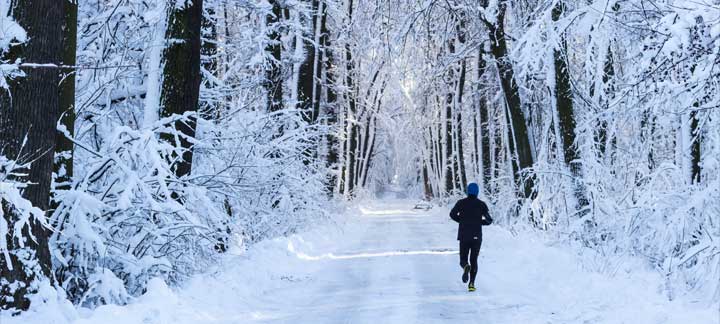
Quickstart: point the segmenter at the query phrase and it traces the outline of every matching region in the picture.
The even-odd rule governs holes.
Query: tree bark
[[[478,103],[479,107],[479,116],[481,143],[479,153],[481,156],[480,160],[482,165],[481,169],[484,189],[489,192],[489,186],[492,176],[491,149],[491,141],[489,113],[489,108],[485,96],[481,95]],[[486,62],[483,56],[480,52],[478,60],[478,80],[481,80],[486,70]],[[477,92],[481,92],[479,88]]]
[[[456,131],[455,136],[457,144],[457,155],[455,156],[457,165],[457,186],[460,190],[464,190],[467,186],[467,179],[463,143],[463,125],[462,120],[463,102],[464,90],[467,71],[466,60],[464,57],[460,62],[460,69],[459,78],[457,82],[457,92],[455,101],[456,105],[455,108],[457,112],[456,116]],[[466,36],[464,16],[461,12],[461,17],[457,23],[456,28],[458,45],[462,46],[461,50],[464,50],[464,46],[466,42]]]
[[[316,102],[316,91],[319,90],[316,86],[316,73],[320,72],[321,65],[317,63],[320,58],[321,61],[320,53],[315,45],[316,31],[321,18],[318,12],[320,4],[318,0],[311,0],[311,9],[313,13],[313,17],[311,21],[312,34],[304,36],[302,43],[304,49],[305,57],[300,67],[298,80],[297,91],[298,107],[303,113],[303,117],[306,122],[310,124],[314,124],[318,116],[318,111],[319,103]]]
[[[452,125],[453,115],[453,95],[452,91],[449,91],[445,103],[445,115],[443,116],[444,130],[444,150],[446,163],[445,164],[444,179],[445,177],[445,192],[448,194],[454,190],[455,186],[455,181],[454,177],[455,171],[454,167],[455,163],[453,156],[453,129]]]
[[[73,169],[73,156],[74,146],[72,141],[62,132],[58,131],[56,134],[56,142],[54,171],[57,176],[55,183],[55,190],[66,190],[70,189],[72,183]],[[76,115],[75,110],[75,90],[76,70],[73,68],[69,69],[62,69],[63,73],[60,85],[59,110],[61,115],[59,123],[64,127],[69,136],[73,136]],[[76,66],[77,29],[78,5],[74,0],[64,0],[65,19],[63,23],[63,52],[62,63],[66,66]],[[52,209],[56,209],[56,204],[54,201],[50,204]]]
[[[690,129],[691,143],[690,147],[691,151],[691,183],[701,183],[701,147],[702,137],[700,133],[699,125],[698,112],[693,110],[690,114]]]
[[[356,176],[355,172],[357,160],[358,136],[357,116],[356,93],[356,88],[354,80],[354,72],[355,68],[353,58],[351,45],[348,42],[345,46],[346,74],[345,80],[347,89],[346,94],[346,99],[348,104],[348,108],[346,118],[346,139],[347,143],[346,158],[344,168],[345,177],[344,186],[344,193],[347,198],[351,197],[355,189],[355,182]],[[354,1],[350,0],[348,4],[348,23],[352,26]]]
[[[575,144],[576,136],[576,124],[573,103],[573,99],[569,73],[566,57],[563,52],[566,48],[566,43],[565,36],[561,34],[561,39],[560,50],[554,50],[555,86],[555,90],[556,108],[558,112],[560,131],[562,135],[562,145],[566,164],[574,178],[573,183],[574,189],[574,193],[577,199],[578,209],[582,210],[589,205],[584,188],[581,181],[582,175],[582,167],[579,161],[579,153]],[[553,9],[552,14],[552,19],[556,21],[560,18],[564,10],[564,3],[560,0]]]
[[[283,94],[282,63],[281,59],[282,51],[282,45],[281,34],[279,29],[281,20],[283,16],[283,9],[279,0],[270,0],[269,2],[272,6],[272,12],[266,16],[266,25],[269,31],[268,34],[269,41],[265,48],[270,57],[267,63],[266,77],[265,84],[265,89],[267,93],[267,107],[270,112],[276,112],[283,109]]]
[[[467,187],[467,179],[464,156],[463,141],[462,106],[462,100],[464,93],[464,87],[466,75],[466,62],[464,59],[461,63],[460,77],[458,82],[457,115],[457,128],[456,137],[458,150],[457,155],[457,161],[459,168],[459,180],[458,187],[462,190]]]
[[[332,128],[337,128],[338,116],[336,104],[337,100],[337,96],[335,90],[335,77],[331,69],[334,64],[334,56],[330,44],[330,32],[327,26],[327,5],[323,2],[322,8],[320,32],[320,40],[322,55],[323,59],[321,63],[324,69],[323,79],[325,94],[325,101],[323,107],[327,125]],[[328,194],[332,195],[338,185],[339,180],[337,167],[339,160],[339,141],[335,131],[329,131],[326,136],[328,154],[327,155],[327,166],[329,170],[328,181],[327,186]],[[321,95],[320,91],[317,95]]]
[[[504,31],[504,21],[507,8],[507,0],[499,0],[497,14],[494,24],[486,22],[488,28],[491,47],[491,51],[495,59],[500,79],[500,83],[507,104],[508,138],[508,144],[516,163],[512,163],[516,183],[520,184],[524,182],[520,173],[532,167],[534,163],[528,129],[523,111],[518,87],[514,75],[513,66],[509,59],[506,38]],[[534,183],[534,177],[527,177],[521,190],[524,198],[532,198]]]
[[[219,76],[218,45],[217,47],[218,35],[216,11],[217,6],[211,8],[207,8],[202,16],[202,36],[201,57],[202,67],[205,72],[217,77]],[[204,116],[208,116],[211,120],[218,121],[223,117],[225,104],[216,99],[211,99],[203,109]],[[214,80],[206,80],[206,85],[207,89],[212,90],[215,86]],[[213,98],[225,99],[226,98],[218,96]],[[201,80],[204,79],[201,72]]]
[[[193,0],[187,2],[184,6],[176,7],[175,3],[170,3],[169,10],[166,38],[169,42],[163,53],[163,78],[160,101],[160,117],[165,118],[175,115],[189,114],[187,117],[173,123],[178,134],[161,133],[161,138],[176,145],[182,150],[180,157],[173,167],[176,176],[181,177],[191,174],[193,150],[190,140],[195,136],[196,120],[195,114],[198,108],[200,84],[202,79],[200,67],[201,63],[201,36],[203,9],[202,10],[203,0]]]
[[[608,46],[607,52],[604,63],[602,80],[604,91],[610,93],[614,92],[612,84],[612,79],[615,75],[613,58],[611,48],[611,46]],[[596,135],[596,139],[601,157],[605,156],[607,151],[609,138],[608,133],[608,122],[604,119],[602,117],[598,123],[598,129]],[[607,99],[604,99],[603,106],[607,109]],[[591,97],[592,93],[593,88],[591,88]],[[606,88],[610,87],[610,89]]]
[[[16,174],[9,180],[30,183],[22,192],[22,196],[44,212],[49,209],[54,153],[56,149],[56,124],[60,116],[60,70],[53,68],[26,68],[24,77],[8,80],[9,89],[0,89],[0,147],[3,155],[9,158],[31,163],[29,168],[22,170],[24,174]],[[33,281],[44,278],[51,278],[51,259],[48,246],[49,232],[38,222],[32,222],[22,230],[21,236],[25,238],[24,247],[13,238],[13,225],[18,219],[18,214],[6,203],[2,203],[4,221],[11,224],[7,241],[9,250],[18,252],[10,254],[10,265],[0,256],[0,309],[5,310],[11,309],[22,310],[28,309],[30,302],[25,296],[34,292]],[[11,62],[20,59],[26,63],[61,65],[63,60],[64,46],[65,1],[52,0],[16,0],[11,3],[12,18],[27,31],[28,40],[25,44],[12,46],[4,58]],[[31,232],[35,240],[28,238]]]

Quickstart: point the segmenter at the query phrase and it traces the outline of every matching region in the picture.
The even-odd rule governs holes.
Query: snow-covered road
[[[346,222],[335,227],[262,243],[246,252],[231,256],[208,274],[196,278],[178,291],[170,290],[159,281],[152,283],[148,293],[127,306],[105,306],[67,319],[76,323],[165,323],[169,324],[202,323],[544,323],[643,323],[714,324],[720,321],[717,311],[708,306],[681,301],[668,302],[658,291],[658,277],[650,273],[619,274],[612,278],[582,269],[577,256],[568,252],[567,248],[549,246],[536,234],[522,234],[515,236],[496,226],[486,227],[476,292],[470,294],[460,280],[454,224],[447,217],[445,208],[435,208],[429,211],[413,210],[411,202],[400,200],[384,200],[365,205],[351,212]]]

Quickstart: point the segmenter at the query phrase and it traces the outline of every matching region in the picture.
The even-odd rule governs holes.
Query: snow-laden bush
[[[588,3],[566,1],[566,15],[553,20],[551,12],[557,2],[539,2],[533,15],[534,23],[515,27],[524,31],[514,47],[513,60],[523,88],[534,90],[527,94],[533,103],[530,111],[546,118],[533,118],[537,156],[533,171],[537,177],[536,200],[526,203],[522,215],[541,225],[562,240],[594,250],[603,259],[590,262],[589,267],[610,273],[619,271],[628,256],[640,259],[667,279],[663,291],[669,299],[693,291],[706,300],[718,300],[720,296],[720,223],[716,218],[720,210],[720,186],[717,160],[720,137],[713,123],[718,120],[717,71],[718,29],[715,23],[720,15],[703,4],[690,1],[677,1],[683,5],[661,2],[658,8],[637,12],[630,9],[641,7],[636,1],[595,1]],[[552,130],[556,116],[552,90],[555,85],[554,52],[566,52],[572,81],[577,140],[575,144],[581,151],[582,175],[573,175],[562,161],[562,150],[554,138],[560,138],[557,130]],[[590,203],[588,213],[579,213],[573,192],[580,182]],[[694,140],[699,142],[701,176],[695,177],[691,169],[691,144]],[[644,29],[624,29],[641,21]],[[694,130],[690,129],[692,115],[699,120]],[[562,47],[560,37],[565,34],[568,47]]]
[[[83,69],[78,72],[73,186],[71,190],[56,190],[54,197],[59,206],[52,215],[53,233],[51,244],[55,272],[60,284],[74,303],[90,307],[108,303],[123,303],[144,292],[150,279],[160,278],[173,285],[215,264],[223,251],[257,241],[291,233],[325,216],[323,208],[325,174],[318,163],[307,156],[318,143],[320,130],[307,124],[299,111],[290,108],[269,114],[263,102],[263,48],[257,46],[265,41],[264,8],[233,3],[237,10],[228,10],[224,19],[229,35],[216,57],[203,56],[203,62],[213,61],[222,72],[208,70],[204,64],[198,114],[171,117],[157,121],[157,94],[149,90],[158,76],[152,65],[153,49],[160,45],[153,37],[162,24],[164,7],[161,2],[130,1],[106,1],[100,5],[80,5],[78,62],[82,65],[103,67],[98,69]],[[194,144],[191,174],[180,178],[174,174],[174,160],[183,153],[180,144],[162,139],[161,133],[179,134],[172,125],[193,117],[197,122],[196,136],[187,140]],[[206,18],[215,19],[207,12]]]
[[[4,55],[11,47],[20,43],[24,43],[27,39],[27,32],[9,16],[10,1],[6,0],[0,0],[0,54]],[[12,79],[18,77],[23,76],[23,72],[18,68],[19,61],[15,61],[11,62],[3,58],[4,59],[0,59],[0,90],[5,91],[8,87],[7,79]]]
[[[48,227],[44,212],[22,196],[22,191],[28,184],[14,180],[23,176],[23,170],[27,170],[30,164],[24,164],[11,160],[0,154],[0,273],[5,274],[6,270],[18,272],[18,269],[13,269],[13,264],[22,266],[22,272],[30,279],[26,282],[20,281],[11,282],[4,276],[0,277],[0,299],[11,298],[18,289],[33,291],[37,291],[40,283],[48,279],[40,265],[35,254],[35,249],[29,246],[37,242],[32,229],[39,226]]]
[[[54,254],[61,283],[71,296],[82,297],[85,302],[91,304],[124,301],[127,294],[136,295],[142,292],[145,284],[152,277],[161,276],[171,282],[175,282],[206,267],[213,257],[218,227],[227,217],[221,206],[209,199],[207,189],[187,179],[177,178],[172,169],[176,147],[159,139],[157,129],[164,127],[160,123],[156,129],[136,129],[118,126],[103,139],[106,144],[89,162],[85,175],[70,191],[59,191],[56,198],[60,204],[52,216],[56,229],[53,235]],[[127,292],[113,280],[113,274],[124,282]],[[96,295],[91,297],[76,293],[86,291]]]
[[[202,173],[209,175],[200,180],[228,201],[233,217],[233,224],[239,227],[244,238],[252,242],[289,234],[306,225],[326,217],[321,202],[327,198],[323,184],[325,175],[318,162],[308,158],[307,154],[317,143],[317,130],[303,122],[299,111],[286,110],[270,114],[260,111],[239,111],[234,117],[224,121],[215,133],[217,137],[226,139],[215,146],[209,147],[203,146],[199,147],[201,154],[197,162],[204,167]],[[274,133],[281,135],[276,136],[267,136]]]
[[[269,126],[279,117],[259,112],[241,112],[221,127],[209,121],[199,120],[200,130],[195,150],[195,166],[190,176],[178,179],[171,170],[177,147],[158,138],[158,130],[166,132],[173,119],[160,120],[155,128],[137,130],[119,125],[101,140],[105,144],[102,151],[94,152],[84,177],[71,190],[57,192],[60,205],[52,216],[56,228],[52,241],[59,282],[74,300],[88,306],[106,303],[125,303],[128,297],[142,293],[148,280],[159,276],[176,285],[188,276],[208,268],[218,258],[218,251],[244,240],[251,242],[291,233],[324,214],[315,200],[324,198],[321,185],[322,175],[303,161],[303,154],[312,142],[307,139],[308,129],[303,129],[301,118],[291,111],[277,113],[283,121],[283,135],[275,138],[268,136]]]

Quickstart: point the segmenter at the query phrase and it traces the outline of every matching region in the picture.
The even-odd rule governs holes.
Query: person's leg
[[[481,246],[481,240],[476,241],[472,242],[469,255],[470,259],[470,284],[474,286],[475,279],[478,271],[478,261],[479,253]]]
[[[470,266],[468,263],[468,258],[471,248],[471,244],[468,244],[468,242],[460,241],[459,245],[460,247],[460,265],[463,269],[463,273],[461,279],[464,284],[469,280]]]
[[[471,248],[471,246],[470,245],[463,241],[459,241],[459,248],[460,264],[461,268],[464,268],[467,264],[468,266],[468,259]]]

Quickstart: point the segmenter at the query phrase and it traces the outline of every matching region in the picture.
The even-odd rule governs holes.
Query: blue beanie
[[[478,184],[474,183],[470,183],[467,188],[467,193],[468,195],[477,196],[479,193],[479,188]]]

